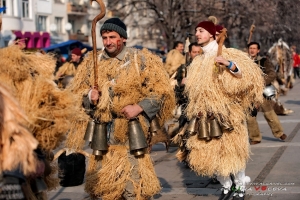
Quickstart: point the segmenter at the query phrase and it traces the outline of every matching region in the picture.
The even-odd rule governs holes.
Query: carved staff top
[[[225,28],[224,27],[221,31],[217,40],[218,46],[217,56],[220,56],[222,53],[222,48],[225,40],[227,36],[227,29]],[[217,62],[218,71],[221,72],[223,71],[220,65]]]
[[[106,8],[102,0],[90,0],[90,4],[92,5],[92,2],[95,1],[100,5],[101,12],[93,19],[92,24],[91,34],[92,34],[93,51],[93,55],[94,71],[94,86],[97,86],[98,82],[97,65],[97,54],[96,37],[96,31],[95,33],[96,23],[99,21],[105,16],[106,12]]]
[[[248,45],[251,41],[251,40],[255,27],[254,23],[253,23],[250,28],[250,32],[248,40],[248,44],[247,42]]]
[[[217,40],[218,45],[218,49],[217,56],[220,56],[222,53],[222,47],[227,36],[227,29],[225,28],[224,27],[221,31]]]

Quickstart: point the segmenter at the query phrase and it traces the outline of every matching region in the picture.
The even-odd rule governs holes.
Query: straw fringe
[[[158,178],[157,178],[153,164],[153,163],[149,154],[145,154],[142,158],[138,158],[138,170],[141,178],[140,178],[139,182],[134,184],[137,186],[135,192],[137,195],[136,199],[138,200],[147,199],[158,193],[161,189],[160,183]]]
[[[197,135],[190,138],[187,142],[187,147],[190,151],[188,156],[188,160],[192,168],[197,174],[205,176],[212,176],[215,174],[224,176],[228,176],[232,173],[236,173],[246,167],[246,163],[249,158],[249,147],[248,136],[247,131],[245,126],[241,124],[240,126],[235,126],[235,130],[231,132],[225,132],[220,139],[212,139],[211,141],[207,142],[203,140],[198,140]]]
[[[150,145],[153,145],[160,142],[169,142],[169,137],[167,133],[164,128],[159,129],[154,135],[153,134],[150,141]]]
[[[179,149],[178,150],[176,154],[176,158],[181,162],[185,161],[188,155],[188,151],[187,150],[183,150]]]
[[[160,191],[161,187],[158,179],[155,173],[152,161],[149,154],[145,154],[143,157],[137,158],[133,158],[138,160],[138,166],[136,166],[130,162],[130,158],[128,156],[128,151],[126,147],[122,146],[110,146],[107,153],[102,160],[96,160],[94,156],[90,157],[88,169],[86,177],[85,191],[89,193],[93,197],[100,197],[104,200],[119,199],[125,191],[126,184],[128,181],[132,182],[135,189],[136,199],[146,199],[152,196]],[[138,168],[139,178],[138,180],[134,180],[131,176],[133,168]]]
[[[50,191],[56,189],[59,185],[59,181],[60,181],[58,177],[57,178],[58,167],[58,163],[56,162],[52,162],[50,163],[51,169],[51,173],[47,176],[44,177],[44,180],[47,186],[47,190]]]
[[[86,117],[80,120],[73,120],[69,131],[67,137],[65,144],[66,147],[70,149],[74,149],[75,151],[79,150],[83,148],[85,144],[84,135],[85,134],[88,122],[88,116],[84,116]]]
[[[94,158],[90,161],[90,164],[86,178],[86,183],[85,190],[92,195],[97,197],[101,197],[103,200],[107,200],[116,199],[120,198],[124,191],[126,183],[128,179],[130,173],[131,165],[128,159],[127,155],[127,151],[126,147],[122,146],[110,146],[107,154],[103,157],[102,164],[101,168],[99,170],[99,163],[98,167]]]

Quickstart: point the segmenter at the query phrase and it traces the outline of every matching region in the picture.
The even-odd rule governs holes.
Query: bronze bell
[[[210,131],[209,136],[213,138],[220,138],[222,135],[223,134],[220,126],[217,120],[215,119],[211,120],[209,120],[210,126]]]
[[[198,127],[197,135],[198,139],[203,139],[210,140],[209,129],[208,124],[206,120],[199,120],[198,123],[199,124]]]
[[[88,123],[84,137],[84,140],[89,142],[89,144],[92,140],[95,128],[95,121],[91,119],[90,119]]]
[[[35,193],[39,193],[47,190],[47,186],[45,182],[42,177],[38,177],[36,178],[35,178],[31,184],[32,188],[32,191]]]
[[[144,133],[142,129],[142,127],[138,119],[131,119],[128,124],[128,129],[129,145],[131,153],[135,156],[139,156],[144,154],[145,152],[145,148],[147,148],[148,147]]]
[[[195,117],[194,117],[189,121],[188,126],[186,130],[187,133],[191,135],[195,135],[196,134],[198,130],[197,129],[199,118]]]
[[[101,156],[103,155],[103,151],[107,151],[108,150],[107,139],[107,124],[105,123],[96,123],[95,126],[94,133],[92,138],[91,147],[93,150],[93,155],[97,156]]]
[[[233,126],[231,124],[227,125],[220,123],[220,125],[222,132],[226,131],[231,132],[234,130]]]
[[[150,123],[150,129],[149,130],[152,135],[156,135],[157,132],[160,128],[159,121],[157,117],[156,117],[152,119]]]

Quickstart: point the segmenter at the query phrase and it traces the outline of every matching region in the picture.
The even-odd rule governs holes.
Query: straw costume
[[[203,47],[204,54],[195,58],[189,68],[185,90],[189,100],[186,110],[187,116],[190,119],[197,117],[204,121],[210,120],[213,116],[223,128],[221,138],[211,138],[210,140],[202,139],[198,139],[197,135],[193,135],[187,140],[186,145],[189,151],[188,157],[188,161],[191,167],[198,175],[209,176],[217,175],[220,182],[225,188],[229,189],[232,183],[229,176],[231,174],[235,175],[236,181],[241,181],[240,186],[245,186],[244,171],[249,155],[249,145],[247,129],[245,125],[245,119],[251,105],[255,105],[259,104],[263,101],[262,94],[264,86],[264,82],[261,70],[257,66],[248,56],[247,54],[238,50],[229,48],[222,47],[222,57],[229,61],[236,66],[235,72],[225,67],[218,68],[214,61],[217,56],[218,45],[215,39]],[[197,27],[201,27],[208,31],[211,35],[215,36],[215,28],[212,22],[205,21],[199,23]]]
[[[70,126],[70,121],[75,118],[80,117],[80,111],[75,110],[74,101],[74,97],[67,91],[61,91],[53,81],[53,73],[55,66],[55,61],[52,55],[45,55],[38,53],[24,53],[16,44],[8,47],[0,49],[1,69],[0,79],[1,83],[5,84],[9,90],[18,101],[28,118],[25,125],[37,140],[39,144],[38,148],[43,152],[47,164],[48,164],[52,161],[51,154],[54,149],[58,147],[65,138],[65,136]],[[47,165],[49,167],[44,177],[48,190],[50,190],[58,186],[58,179],[53,176],[56,172],[56,168],[54,164],[51,164],[51,170],[49,165]]]
[[[167,74],[163,69],[163,65],[159,58],[146,49],[140,50],[132,48],[128,48],[124,46],[122,51],[115,57],[109,57],[106,51],[98,52],[98,64],[97,68],[98,78],[98,90],[101,91],[101,96],[95,108],[94,119],[99,121],[108,123],[109,145],[107,153],[103,155],[103,159],[98,159],[94,156],[90,157],[89,165],[86,177],[86,182],[85,189],[92,197],[100,197],[105,200],[118,199],[147,199],[160,191],[161,187],[158,179],[155,173],[152,161],[149,154],[147,153],[139,157],[129,154],[128,131],[128,120],[121,111],[125,106],[130,105],[137,104],[142,107],[144,111],[137,116],[147,139],[149,135],[149,126],[150,122],[155,116],[158,117],[160,126],[162,126],[165,120],[171,117],[171,112],[175,104],[174,94],[169,82]],[[91,87],[94,83],[94,75],[92,54],[90,52],[86,57],[82,66],[80,66],[73,82],[68,89],[82,97],[88,95]],[[100,30],[108,30],[117,32],[122,38],[127,38],[126,27],[124,23],[115,17],[106,21]],[[84,132],[75,131],[71,131],[67,143],[69,148],[77,149],[82,148]],[[82,126],[74,124],[75,127]]]
[[[24,176],[29,175],[36,172],[37,158],[34,151],[37,147],[38,143],[36,139],[32,135],[23,125],[27,122],[27,118],[17,102],[11,95],[5,87],[0,83],[0,140],[1,144],[0,153],[0,199],[24,199],[24,195],[21,188],[22,182],[26,181]]]

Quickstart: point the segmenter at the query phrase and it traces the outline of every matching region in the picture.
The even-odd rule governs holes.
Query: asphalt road
[[[285,134],[288,136],[285,142],[280,141],[273,136],[269,127],[261,112],[257,118],[263,138],[261,143],[251,146],[252,155],[247,165],[246,171],[246,175],[250,177],[251,181],[247,187],[247,200],[299,200],[300,198],[300,110],[300,80],[296,79],[293,89],[290,90],[286,96],[278,97],[285,107],[294,111],[293,113],[283,116],[278,116],[284,129]],[[153,146],[151,155],[155,165],[155,169],[163,187],[160,193],[155,195],[153,199],[166,200],[197,200],[199,199],[216,200],[221,193],[219,184],[212,183],[211,178],[198,176],[183,164],[177,161],[175,156],[177,147],[170,147],[168,154],[163,144],[160,143]],[[50,200],[77,200],[88,199],[88,194],[84,192],[84,185],[73,187],[60,187],[53,191],[47,193]]]

